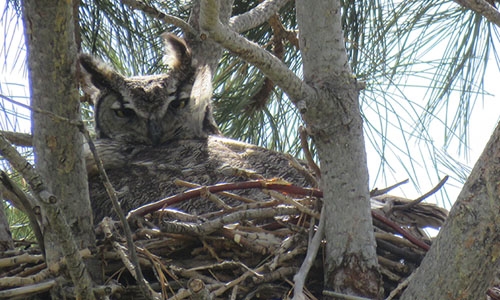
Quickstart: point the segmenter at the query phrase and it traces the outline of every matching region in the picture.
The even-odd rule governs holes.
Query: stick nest
[[[133,229],[133,238],[139,258],[139,264],[149,287],[164,299],[287,299],[293,295],[293,277],[299,269],[307,251],[308,243],[315,231],[320,214],[321,192],[313,189],[295,187],[285,183],[266,180],[196,188],[191,191],[165,199],[160,202],[129,212],[128,219]],[[405,281],[419,265],[432,242],[423,229],[427,227],[440,228],[447,215],[447,211],[434,205],[382,194],[378,191],[372,191],[372,213],[380,268],[383,278],[386,297],[396,298],[405,285]],[[103,281],[95,290],[97,295],[110,299],[143,299],[135,278],[134,265],[129,256],[121,224],[109,218],[105,218],[95,227],[98,240],[96,249],[82,251],[82,255],[99,266],[93,275]],[[4,252],[0,261],[0,297],[24,297],[35,294],[42,295],[55,284],[55,279],[65,270],[61,260],[61,269],[48,270],[40,253],[31,249]],[[166,208],[163,206],[193,197],[203,197],[207,201],[214,201],[221,207],[220,211],[197,216]],[[322,299],[324,258],[321,254],[324,242],[307,278],[305,293],[311,299]],[[257,199],[244,199],[227,191],[235,188],[234,184],[241,188],[260,188],[272,201],[262,202]],[[233,207],[226,204],[223,199],[237,197],[246,204]]]

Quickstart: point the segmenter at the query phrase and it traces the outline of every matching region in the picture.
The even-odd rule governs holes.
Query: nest
[[[293,277],[299,269],[307,252],[308,242],[317,228],[322,195],[319,190],[296,187],[282,182],[262,180],[193,188],[189,191],[137,209],[129,213],[128,219],[133,229],[132,237],[137,254],[137,260],[147,283],[143,285],[164,299],[290,299],[293,293]],[[427,227],[440,228],[447,215],[447,211],[434,205],[387,195],[375,189],[372,193],[372,211],[379,263],[384,282],[385,296],[395,300],[405,285],[406,280],[420,264],[432,242],[423,229]],[[144,299],[137,283],[136,273],[121,223],[105,217],[96,227],[98,246],[92,251],[82,249],[82,255],[88,259],[99,262],[100,270],[92,274],[101,274],[102,286],[96,287],[95,294],[112,299]],[[48,270],[39,251],[31,250],[3,252],[1,260],[0,297],[23,298],[35,294],[41,295],[53,286],[61,270]],[[170,209],[168,205],[189,199],[200,196],[206,201],[215,201],[222,210],[197,216]],[[323,257],[320,253],[313,264],[305,285],[305,292],[309,299],[321,299],[323,287]],[[272,201],[262,202],[231,194],[230,189],[258,188],[271,197]],[[231,207],[223,200],[235,197],[244,204]]]

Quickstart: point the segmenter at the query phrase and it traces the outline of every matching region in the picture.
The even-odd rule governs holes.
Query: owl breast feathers
[[[191,92],[196,75],[190,50],[185,41],[172,35],[164,35],[170,69],[167,74],[136,77],[124,77],[104,63],[88,55],[82,54],[79,59],[88,84],[86,91],[92,90],[95,108],[95,123],[97,138],[94,142],[111,182],[116,190],[123,209],[127,211],[143,205],[180,192],[186,189],[174,185],[174,179],[180,179],[203,185],[246,180],[258,177],[273,178],[278,177],[301,186],[309,185],[302,171],[291,166],[290,160],[286,155],[256,146],[220,137],[214,121],[209,100],[203,101],[191,98]],[[101,181],[95,172],[95,165],[89,152],[87,159],[87,168],[89,172],[89,187],[94,215],[97,222],[105,216],[113,216],[112,206]],[[179,204],[178,208],[193,213],[201,213],[219,209],[216,205],[205,199],[193,199],[188,202]],[[261,193],[257,195],[255,191],[245,191],[241,193],[263,201],[267,196]]]

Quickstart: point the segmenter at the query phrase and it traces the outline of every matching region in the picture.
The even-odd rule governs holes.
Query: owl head
[[[190,50],[185,41],[171,34],[165,34],[166,60],[170,68],[167,74],[131,77],[126,77],[120,74],[108,65],[87,54],[81,54],[79,58],[88,86],[96,91],[93,95],[96,133],[98,139],[110,139],[130,144],[161,145],[173,140],[206,138],[209,134],[218,133],[218,129],[214,122],[209,99],[201,101],[190,96],[196,75],[196,70]]]

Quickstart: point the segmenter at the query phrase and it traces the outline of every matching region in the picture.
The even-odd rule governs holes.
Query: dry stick
[[[253,181],[219,184],[206,187],[201,187],[184,192],[143,206],[129,212],[127,219],[137,216],[142,216],[149,213],[194,197],[200,196],[202,190],[207,189],[211,192],[214,193],[222,191],[255,188],[262,188],[280,191],[291,194],[306,195],[322,198],[324,193],[317,189],[298,187],[290,184],[276,183],[272,180],[257,180]],[[373,211],[371,213],[373,217],[381,221],[395,230],[416,245],[427,251],[429,246],[402,228],[396,223]]]
[[[376,188],[371,191],[370,192],[370,197],[374,197],[385,194],[401,185],[405,184],[409,182],[409,179],[406,179],[393,185],[380,190],[377,188]]]
[[[141,290],[145,298],[150,299],[160,299],[160,296],[149,286],[142,273],[135,247],[132,237],[132,233],[130,227],[117,199],[117,194],[108,178],[107,174],[99,157],[97,151],[88,131],[83,124],[79,127],[86,139],[94,159],[101,179],[105,187],[107,193],[112,203],[114,209],[122,224],[130,254],[130,260],[134,267],[136,279]]]
[[[372,217],[382,222],[386,225],[390,227],[410,241],[424,250],[427,251],[430,249],[430,246],[417,238],[407,231],[401,227],[401,226],[385,217],[377,213],[372,210],[371,215],[372,213]]]
[[[256,200],[241,196],[237,194],[226,192],[219,192],[218,194],[246,203],[253,203],[257,202]],[[174,179],[174,184],[180,186],[192,188],[196,188],[201,187],[201,185],[179,179]]]
[[[294,277],[294,281],[295,283],[293,300],[297,300],[306,299],[303,291],[305,285],[305,281],[309,271],[316,257],[317,253],[319,249],[324,235],[325,219],[325,214],[323,209],[322,211],[317,231],[312,240],[308,248],[306,256],[300,268],[300,269]]]
[[[0,298],[7,298],[11,299],[17,296],[29,295],[30,294],[37,293],[41,293],[49,290],[56,285],[56,281],[54,280],[49,280],[44,282],[35,284],[29,286],[0,291]]]
[[[391,300],[395,298],[400,292],[408,286],[409,282],[413,279],[415,272],[412,272],[409,277],[408,277],[402,282],[393,290],[391,292],[387,298],[385,299],[387,300]]]
[[[435,187],[425,194],[410,202],[405,204],[395,206],[391,209],[396,210],[403,210],[411,208],[418,204],[433,194],[437,191],[445,184],[449,177],[447,174]]]
[[[317,197],[322,197],[322,192],[318,189],[298,187],[288,183],[277,183],[277,181],[271,180],[256,180],[252,181],[219,184],[206,187],[200,187],[169,197],[163,199],[143,206],[129,212],[127,219],[137,216],[141,216],[180,202],[200,196],[201,192],[206,189],[211,193],[215,193],[223,191],[236,190],[255,188],[275,190],[284,192],[289,194],[306,195]]]
[[[485,0],[453,0],[464,7],[469,9],[483,16],[493,23],[500,27],[500,13],[494,6],[490,4]]]
[[[309,149],[309,147],[307,139],[308,136],[307,131],[303,126],[299,126],[299,135],[302,149],[305,157],[309,165],[317,177],[317,178],[321,178],[321,171],[319,167],[315,162]]]

